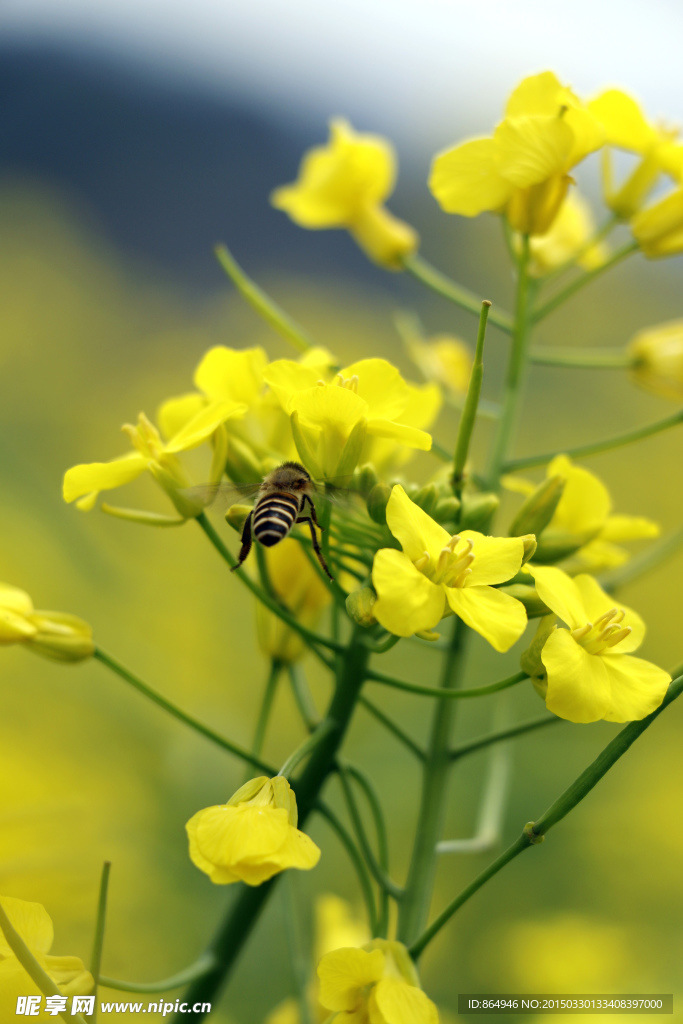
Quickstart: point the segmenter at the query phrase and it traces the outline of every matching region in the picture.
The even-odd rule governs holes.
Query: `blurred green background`
[[[253,607],[196,527],[154,531],[65,506],[60,495],[62,472],[77,462],[109,459],[128,447],[118,428],[144,410],[151,416],[164,398],[191,389],[191,373],[208,346],[263,344],[272,358],[289,354],[212,268],[211,245],[228,225],[216,219],[196,243],[201,274],[117,235],[90,195],[17,165],[0,186],[0,531],[0,579],[29,591],[37,607],[71,611],[92,623],[97,642],[178,704],[241,744],[250,740],[269,666],[257,652]],[[242,781],[244,768],[165,716],[98,665],[56,666],[15,647],[0,651],[0,892],[45,904],[56,925],[55,952],[89,956],[101,862],[113,861],[104,970],[111,976],[147,981],[176,972],[199,954],[235,893],[212,886],[188,859],[183,824],[198,808],[224,801]],[[458,992],[682,992],[683,804],[680,770],[682,708],[674,704],[570,817],[472,899],[428,950],[422,969],[424,986],[441,1008],[455,1012]],[[371,269],[343,235],[299,232],[268,210],[266,182],[248,201],[262,210],[257,231],[243,218],[235,229],[258,264],[261,283],[345,363],[370,354],[390,358],[415,380],[391,320],[396,308],[417,310],[429,332],[454,332],[474,344],[473,320],[402,277]],[[620,372],[537,368],[530,372],[516,453],[559,449],[628,429],[669,413],[670,405],[640,391]],[[636,257],[542,324],[538,343],[620,345],[641,327],[680,316],[680,261],[651,265]],[[495,219],[461,222],[436,212],[422,175],[409,177],[394,208],[421,230],[429,257],[481,294],[509,307],[512,283]],[[611,738],[618,726],[564,724],[514,743],[512,784],[503,843],[544,810]],[[609,484],[617,511],[652,516],[667,534],[680,526],[682,435],[678,430],[585,462]],[[376,779],[390,824],[393,875],[404,878],[419,793],[419,778],[410,757],[359,708],[348,740],[348,754]],[[257,927],[213,1020],[256,1023],[293,990],[278,895]],[[683,555],[678,554],[622,594],[649,623],[643,655],[671,669],[683,659],[679,629],[683,590]],[[309,830],[324,852],[318,869],[294,880],[304,916],[318,893],[335,892],[361,908],[354,875],[326,825],[313,820]],[[453,775],[446,836],[472,834],[487,763],[484,753],[465,760]],[[433,903],[437,910],[491,859],[492,854],[443,856]],[[422,741],[427,735],[430,702],[373,687],[373,698]],[[303,734],[286,685],[281,686],[267,756],[281,760]],[[432,681],[439,655],[403,643],[382,662],[406,678]],[[483,682],[516,670],[519,647],[503,660],[477,640],[466,678]],[[457,721],[459,738],[488,730],[495,712],[496,697],[462,707]],[[495,398],[508,342],[492,330],[487,350],[485,395]],[[167,510],[162,497],[146,477],[120,493],[120,504]],[[543,707],[530,687],[507,696],[507,711],[515,720],[535,716]],[[283,144],[290,178],[302,147],[296,123]],[[407,474],[422,481],[439,466],[434,456],[419,455]],[[452,445],[456,418],[446,411],[433,432],[442,445]],[[329,686],[314,663],[305,664],[321,707]],[[481,425],[475,452],[484,459],[490,429]],[[198,482],[207,467],[195,455],[189,460]],[[508,497],[500,520],[504,525],[516,501]],[[241,174],[259,161],[258,146]],[[329,799],[341,805],[333,782]],[[308,134],[323,139],[319,123]]]

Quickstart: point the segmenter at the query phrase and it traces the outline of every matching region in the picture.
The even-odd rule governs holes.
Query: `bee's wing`
[[[208,484],[196,486],[186,489],[183,493],[194,500],[199,499],[204,506],[213,506],[216,510],[220,511],[241,500],[248,502],[257,496],[261,486],[261,482],[245,484],[237,484],[230,481],[218,484]]]
[[[348,509],[353,503],[353,499],[355,492],[349,489],[336,486],[329,484],[316,485],[313,496],[315,504],[328,502],[335,507]]]

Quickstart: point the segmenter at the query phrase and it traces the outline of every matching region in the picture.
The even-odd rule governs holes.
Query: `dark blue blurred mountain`
[[[24,46],[0,49],[0,176],[45,185],[75,202],[118,249],[179,277],[193,288],[211,288],[224,281],[210,250],[216,241],[225,240],[245,266],[261,272],[289,267],[304,272],[368,277],[368,267],[343,232],[310,233],[297,228],[267,203],[272,188],[294,178],[303,149],[326,138],[326,125],[314,124],[307,130],[300,118],[257,108],[247,97],[218,95],[188,80],[146,70],[122,58],[64,50]]]

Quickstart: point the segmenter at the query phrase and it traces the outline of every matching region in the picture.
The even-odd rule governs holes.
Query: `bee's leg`
[[[331,581],[334,581],[334,578],[330,572],[320,549],[317,538],[314,525],[314,520],[310,517],[306,516],[297,518],[296,522],[297,524],[306,523],[309,525],[313,549],[320,564],[326,574]]]
[[[251,549],[252,543],[252,534],[251,527],[253,516],[253,511],[248,514],[244,524],[241,539],[241,548],[239,554],[237,565],[231,568],[231,571],[234,571],[241,566],[247,557]]]
[[[309,503],[311,512],[311,517],[316,527],[322,531],[324,530],[324,527],[319,524],[317,517],[315,506],[312,499],[308,494],[304,494],[302,504],[302,511],[305,506],[306,500]]]

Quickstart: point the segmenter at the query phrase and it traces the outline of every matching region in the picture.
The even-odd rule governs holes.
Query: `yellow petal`
[[[58,986],[62,993],[67,996],[86,995],[92,992],[94,987],[94,979],[79,957],[71,956],[45,956],[42,964],[49,975]]]
[[[341,948],[327,954],[320,961],[317,972],[320,983],[319,1000],[322,1006],[331,1011],[353,1011],[361,1001],[361,990],[366,986],[377,982],[382,976],[385,964],[385,957],[381,950],[366,951],[354,948]]]
[[[561,455],[553,459],[546,469],[548,477],[559,475],[565,479],[565,486],[562,496],[551,521],[553,527],[564,529],[571,533],[589,540],[603,529],[611,508],[611,500],[607,488],[594,474],[582,467],[574,465],[567,456]]]
[[[374,1002],[381,1015],[380,1021],[390,1024],[438,1024],[439,1018],[436,1006],[423,991],[401,979],[392,977],[383,977],[372,991],[370,1002],[370,1017],[372,1024],[376,1024],[373,1016]]]
[[[525,189],[532,185],[544,182],[566,170],[574,139],[573,133],[564,120],[557,117],[534,116],[505,120],[496,129],[494,138],[497,147],[500,175],[517,188]]]
[[[657,708],[661,703],[671,680],[670,674],[648,661],[625,654],[614,653],[603,656],[611,692],[610,706],[604,717],[607,721],[623,722],[640,720]],[[621,644],[615,650],[621,650]]]
[[[386,509],[387,524],[392,534],[401,544],[403,551],[410,561],[414,562],[428,552],[434,566],[440,553],[451,537],[445,529],[438,524],[408,497],[401,485],[394,485]]]
[[[290,826],[283,846],[279,849],[272,859],[277,865],[279,870],[294,868],[302,870],[309,870],[316,866],[321,857],[321,851],[308,835],[297,829]]]
[[[605,131],[605,142],[609,145],[633,152],[644,154],[657,142],[657,133],[646,119],[638,103],[629,95],[618,89],[611,89],[605,91],[588,103],[588,109],[602,125]]]
[[[591,575],[579,575],[574,578],[574,583],[579,593],[589,621],[594,623],[602,614],[615,607],[624,612],[624,619],[618,624],[622,627],[628,627],[632,630],[631,634],[610,650],[616,653],[626,654],[635,650],[642,644],[646,630],[645,624],[642,619],[637,613],[606,593]]]
[[[497,146],[493,139],[485,138],[469,141],[436,156],[433,162],[429,179],[429,187],[445,212],[472,217],[486,211],[498,211],[504,207],[511,195],[511,184],[501,176],[497,161]]]
[[[242,350],[237,350],[222,346],[217,346],[207,351],[196,370],[194,376],[194,382],[197,388],[214,401],[229,400],[245,403],[250,406],[258,400],[263,391],[263,374],[267,364],[266,352],[260,347]]]
[[[199,852],[212,863],[232,870],[241,862],[264,859],[280,849],[286,840],[289,826],[287,812],[282,808],[276,808],[242,804],[235,806],[216,806],[205,809],[196,825],[196,836]]]
[[[443,404],[443,398],[440,388],[435,384],[430,383],[420,386],[408,383],[409,395],[408,404],[401,416],[402,424],[422,429],[429,428],[437,418]]]
[[[556,629],[549,637],[544,646],[541,655],[548,677],[546,705],[549,710],[560,717],[576,723],[587,723],[603,719],[610,709],[611,689],[604,657],[590,654],[574,640],[566,629]]]
[[[33,610],[33,604],[29,595],[25,592],[8,584],[0,583],[0,608],[5,609],[23,615],[30,614]]]
[[[645,517],[626,515],[609,515],[600,534],[600,540],[619,542],[647,538],[655,538],[659,536],[660,532],[659,524]]]
[[[555,567],[544,567],[529,565],[528,570],[534,578],[537,592],[544,603],[568,625],[573,629],[581,627],[589,621],[589,617],[583,603],[582,596],[574,580],[561,570]]]
[[[157,413],[157,419],[162,435],[167,441],[180,431],[195,415],[203,409],[206,403],[204,396],[196,392],[192,392],[184,395],[169,399],[160,406]]]
[[[386,360],[378,358],[371,358],[358,361],[340,370],[341,378],[348,379],[358,376],[357,394],[368,403],[368,419],[378,418],[392,420],[400,419],[401,415],[408,405],[409,397],[408,385],[403,379],[398,369]]]
[[[524,553],[524,542],[521,537],[501,538],[486,536],[475,531],[465,530],[459,534],[463,541],[471,540],[474,546],[472,550],[474,561],[471,566],[471,573],[466,580],[465,587],[488,585],[505,582],[517,573],[521,566]]]
[[[416,338],[407,341],[406,346],[410,358],[419,369],[426,380],[436,381],[444,385],[449,391],[459,395],[466,393],[470,378],[472,363],[472,353],[466,344],[453,336],[438,335],[427,340]],[[430,424],[414,423],[418,426],[425,426]]]
[[[121,486],[137,478],[146,469],[147,461],[141,454],[134,452],[109,462],[77,465],[68,470],[64,476],[63,493],[64,500],[69,503],[84,495]]]
[[[0,644],[10,644],[23,641],[33,636],[37,633],[37,627],[23,616],[16,613],[8,609],[0,608]]]
[[[316,901],[315,910],[316,958],[318,961],[327,953],[343,947],[360,947],[371,939],[367,925],[355,915],[351,906],[348,902],[335,895],[328,893],[319,896]]]
[[[229,419],[243,416],[248,408],[246,404],[229,400],[222,400],[209,402],[204,408],[200,409],[192,419],[184,425],[165,447],[165,451],[172,454],[192,449],[196,447],[208,439],[220,425]]]
[[[394,441],[407,447],[425,451],[431,450],[432,444],[431,434],[411,426],[382,419],[376,418],[368,421],[367,428],[368,435]]]
[[[447,601],[453,611],[457,615],[469,626],[483,637],[499,652],[505,652],[517,641],[526,628],[527,618],[525,609],[521,602],[497,589],[487,586],[475,586],[466,588],[449,587],[445,588]]]
[[[415,567],[406,555],[393,549],[382,549],[375,554],[372,573],[373,585],[379,597],[373,608],[374,617],[390,632],[399,636],[410,636],[419,631],[432,629],[443,617],[445,605],[444,587],[433,583]]]
[[[322,374],[321,368],[318,364],[308,365],[292,360],[281,359],[270,363],[264,371],[263,378],[286,412],[290,412],[290,400],[295,393],[315,387]]]
[[[326,478],[335,478],[345,444],[356,426],[363,423],[367,414],[367,403],[356,394],[345,388],[332,385],[321,385],[294,393],[289,401],[290,413],[297,413],[302,426],[310,425],[320,432],[317,455],[323,473]]]
[[[44,907],[40,904],[2,896],[0,902],[4,910],[14,927],[31,951],[35,953],[48,953],[53,943],[54,934],[52,921]],[[14,955],[0,929],[0,957],[10,957]]]
[[[631,223],[634,236],[639,243],[645,255],[654,257],[674,254],[683,248],[683,188],[679,188],[659,201],[636,214]]]
[[[505,110],[505,117],[516,117],[532,115],[540,115],[553,116],[557,115],[560,105],[560,97],[564,91],[564,87],[553,72],[547,71],[524,78],[513,91],[508,99]]]

